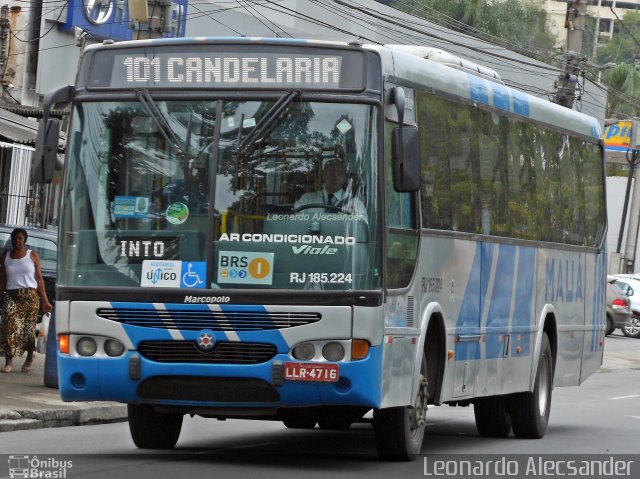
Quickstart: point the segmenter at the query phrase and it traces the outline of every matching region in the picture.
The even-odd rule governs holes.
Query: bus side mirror
[[[39,123],[39,128],[36,140],[35,151],[33,157],[31,169],[31,177],[33,181],[41,183],[50,183],[52,180],[57,161],[58,146],[60,127],[60,120],[56,118],[49,118],[49,114],[51,109],[55,104],[60,103],[70,102],[74,96],[75,88],[70,85],[65,85],[49,92],[45,95],[43,103],[43,116]]]
[[[411,126],[401,126],[393,129],[392,136],[393,166],[393,175],[394,189],[399,192],[414,192],[419,190],[421,179],[421,167],[420,148],[418,131],[417,127]]]
[[[36,139],[36,144],[31,169],[31,177],[33,181],[40,183],[49,183],[52,181],[57,160],[60,125],[60,120],[56,118],[41,119]]]

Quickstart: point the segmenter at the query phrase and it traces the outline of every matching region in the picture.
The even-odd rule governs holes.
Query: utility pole
[[[582,59],[581,52],[584,34],[587,12],[587,4],[588,0],[569,0],[567,3],[567,10],[565,22],[565,27],[567,30],[567,37],[564,64],[564,68],[556,81],[555,87],[556,89],[554,101],[559,104],[568,108],[573,108],[575,97],[575,92],[580,70],[579,66]]]
[[[9,41],[10,27],[10,23],[8,17],[9,9],[8,5],[3,5],[0,9],[0,71],[4,72],[6,68],[6,64],[8,60]],[[4,78],[0,78],[0,80],[4,80]]]
[[[603,0],[598,0],[597,7],[597,13],[595,26],[594,37],[591,61],[594,62],[596,61],[596,56],[599,39],[600,17],[601,1]]]
[[[137,33],[136,39],[162,38],[163,34],[171,32],[171,12],[172,4],[171,0],[129,0],[128,4],[129,10],[129,17]]]
[[[627,154],[627,160],[629,163],[630,169],[628,182],[630,183],[632,176],[634,181],[633,194],[629,208],[630,212],[623,262],[623,273],[633,273],[635,269],[635,259],[638,237],[638,229],[640,221],[640,217],[637,212],[640,211],[640,169],[637,168],[638,162],[638,149],[640,149],[640,119],[635,117],[632,121],[629,150]],[[625,199],[628,203],[628,195]],[[630,185],[628,183],[627,191]]]

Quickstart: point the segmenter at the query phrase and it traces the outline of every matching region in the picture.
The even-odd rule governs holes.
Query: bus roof
[[[597,139],[602,138],[602,128],[597,119],[502,84],[497,74],[493,75],[490,69],[463,59],[456,65],[450,60],[460,58],[449,54],[445,55],[446,62],[442,60],[442,55],[424,55],[429,49],[417,46],[397,45],[364,45],[357,41],[351,42],[305,39],[248,37],[185,37],[179,38],[150,39],[116,42],[107,39],[101,44],[89,45],[85,51],[107,48],[124,48],[167,45],[206,44],[271,45],[308,46],[338,48],[359,48],[377,52],[382,59],[383,73],[416,85],[420,85],[483,105]],[[464,65],[473,65],[477,71],[473,72],[473,68],[465,68]]]
[[[403,46],[388,45],[374,48],[380,52],[383,58],[388,55],[388,60],[383,62],[383,72],[419,85],[504,111],[586,136],[598,139],[602,138],[602,127],[596,118],[507,86],[491,79],[485,74],[480,74],[447,65],[416,55],[417,50],[407,49]]]

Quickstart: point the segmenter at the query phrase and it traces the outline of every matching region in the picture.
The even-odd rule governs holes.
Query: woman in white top
[[[31,371],[33,362],[33,354],[35,347],[35,327],[37,322],[39,307],[39,298],[42,298],[42,305],[44,313],[51,313],[52,307],[46,295],[44,282],[41,272],[40,259],[36,252],[27,249],[26,244],[28,236],[27,232],[21,228],[15,228],[11,234],[12,250],[3,252],[0,262],[0,290],[3,294],[4,303],[0,325],[0,351],[4,351],[5,359],[5,365],[1,372],[8,373],[12,371],[13,356],[21,356],[27,351],[27,356],[21,371],[26,373]]]

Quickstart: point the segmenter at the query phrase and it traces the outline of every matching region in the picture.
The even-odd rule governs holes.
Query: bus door
[[[416,319],[416,299],[419,293],[419,281],[414,281],[417,263],[419,236],[415,203],[416,193],[399,193],[393,188],[392,174],[386,176],[386,235],[387,241],[385,281],[388,293],[385,305],[385,333],[383,349],[382,407],[403,406],[412,401],[413,393],[415,369],[420,367],[421,351],[417,350],[420,329]],[[385,154],[388,171],[391,171],[391,131],[397,124],[387,121],[386,130],[387,147]]]

